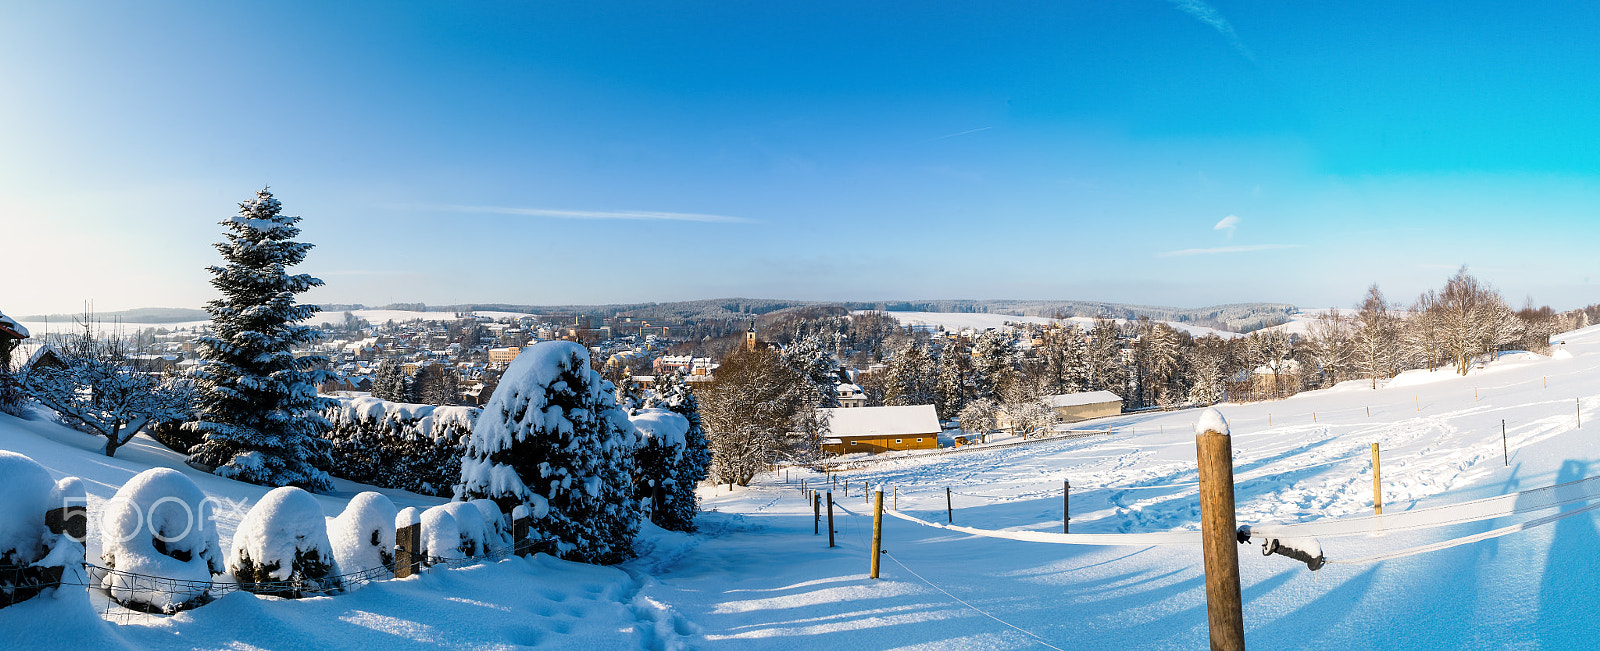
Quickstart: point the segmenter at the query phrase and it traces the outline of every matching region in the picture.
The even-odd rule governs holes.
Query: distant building
[[[829,434],[822,446],[824,452],[834,454],[861,452],[877,453],[896,450],[933,449],[938,448],[938,436],[942,430],[934,405],[841,408],[823,409],[828,416]]]
[[[848,383],[842,383],[835,387],[837,398],[841,408],[848,408],[865,407],[868,400],[866,395],[859,385]]]
[[[1122,410],[1122,398],[1109,391],[1092,391],[1048,396],[1043,400],[1055,412],[1058,422],[1067,423],[1102,417],[1118,415]]]
[[[521,348],[515,347],[501,347],[497,348],[490,348],[488,351],[489,362],[492,367],[503,369],[507,367],[519,354]]]

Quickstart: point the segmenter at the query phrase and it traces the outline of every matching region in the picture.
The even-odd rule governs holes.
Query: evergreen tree
[[[936,399],[936,387],[938,380],[935,362],[924,348],[909,341],[906,346],[895,354],[887,370],[885,404],[890,406],[935,404]]]
[[[699,509],[696,488],[708,475],[712,461],[712,454],[701,421],[699,405],[684,374],[678,373],[658,375],[651,394],[645,401],[644,407],[665,408],[685,417],[690,425],[685,437],[685,447],[672,472],[672,480],[664,508],[652,513],[652,521],[663,528],[679,531],[692,531],[693,519]]]
[[[371,391],[372,396],[384,400],[395,402],[407,402],[409,393],[407,385],[407,379],[401,365],[393,358],[385,358],[379,365],[373,375]]]
[[[937,382],[935,388],[935,404],[940,420],[948,420],[956,417],[966,403],[964,381],[960,363],[961,357],[955,350],[954,345],[947,345],[939,359]]]
[[[982,398],[999,399],[1014,379],[1017,358],[1012,336],[1008,333],[998,329],[985,332],[978,336],[972,350],[973,378],[976,396]]]
[[[795,342],[783,350],[783,361],[804,376],[817,396],[818,407],[831,408],[839,406],[836,385],[838,384],[837,375],[839,366],[832,353],[827,338],[820,334],[811,334]]]
[[[632,555],[631,544],[639,525],[640,505],[633,497],[634,454],[641,441],[627,414],[616,407],[610,388],[590,366],[589,350],[574,342],[548,341],[526,348],[506,370],[494,395],[477,420],[462,459],[462,482],[455,495],[467,500],[486,498],[495,501],[505,513],[526,504],[538,515],[529,533],[535,549],[569,560],[591,563],[618,563]]]
[[[318,330],[300,323],[318,312],[317,306],[296,304],[294,296],[324,283],[306,274],[288,275],[285,269],[301,262],[312,245],[296,242],[298,216],[283,216],[280,204],[265,187],[252,199],[240,203],[238,214],[222,223],[227,241],[215,245],[228,264],[210,267],[212,283],[224,296],[205,305],[212,316],[211,334],[197,338],[200,361],[196,374],[200,408],[196,421],[184,425],[202,436],[201,442],[190,450],[190,464],[211,468],[219,476],[270,486],[292,485],[323,493],[333,488],[326,474],[312,464],[324,457],[325,442],[319,437],[332,427],[319,413],[334,403],[317,395],[317,388],[328,376],[325,357],[293,355],[292,346],[320,338]]]

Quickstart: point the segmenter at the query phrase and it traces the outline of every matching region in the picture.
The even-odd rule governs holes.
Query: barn
[[[863,452],[876,453],[896,450],[933,449],[938,447],[938,436],[942,429],[933,405],[836,408],[821,410],[827,413],[830,433],[822,446],[824,452],[832,454]]]

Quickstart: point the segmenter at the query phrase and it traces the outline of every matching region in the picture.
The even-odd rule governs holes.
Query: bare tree
[[[809,379],[783,360],[777,352],[770,349],[750,350],[740,347],[724,358],[714,381],[696,389],[702,419],[712,451],[711,475],[720,483],[731,482],[746,485],[778,455],[809,457],[815,454],[818,436],[826,432],[827,424],[817,407],[819,399]]]
[[[1378,285],[1374,283],[1369,288],[1363,301],[1358,307],[1356,318],[1357,327],[1355,341],[1358,365],[1362,374],[1369,378],[1372,388],[1376,390],[1379,379],[1388,379],[1397,372],[1400,361],[1400,323],[1398,317],[1392,313]]]
[[[152,374],[142,373],[127,365],[118,342],[101,340],[94,334],[94,326],[87,317],[83,323],[84,332],[68,340],[63,348],[62,366],[45,366],[23,370],[18,381],[29,396],[52,409],[69,422],[107,439],[104,452],[110,458],[117,450],[149,424],[182,420],[191,416],[194,409],[192,390],[183,380],[172,378],[164,381]]]

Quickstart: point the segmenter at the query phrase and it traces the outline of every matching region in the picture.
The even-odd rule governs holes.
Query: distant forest
[[[1247,332],[1284,323],[1297,308],[1285,303],[1249,303],[1186,308],[1080,301],[1046,300],[936,300],[918,301],[842,302],[733,298],[677,302],[592,305],[544,305],[483,304],[431,305],[416,303],[396,303],[378,308],[432,311],[501,311],[537,314],[596,314],[605,316],[626,315],[634,318],[671,321],[715,321],[753,318],[784,310],[806,307],[838,307],[851,310],[987,313],[1021,316],[1061,317],[1105,317],[1131,319],[1146,316],[1157,320],[1178,322],[1237,332]],[[361,305],[324,305],[324,311],[362,309]]]

